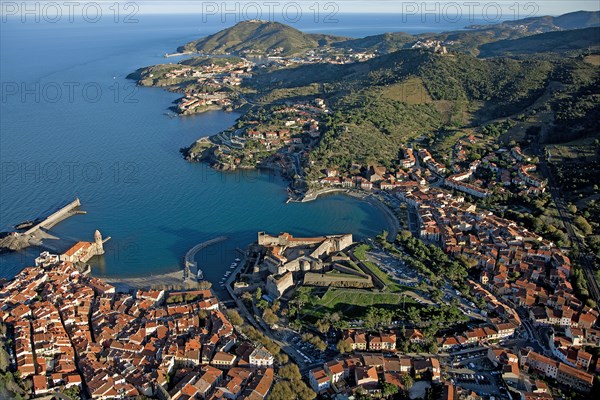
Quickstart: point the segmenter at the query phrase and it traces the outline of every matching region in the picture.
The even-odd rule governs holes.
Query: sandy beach
[[[115,287],[118,292],[128,292],[134,289],[149,289],[153,287],[168,286],[178,287],[184,284],[183,277],[183,270],[157,275],[125,278],[107,277],[100,277],[105,281]],[[196,282],[190,282],[194,284]]]
[[[400,230],[400,224],[397,218],[389,207],[380,200],[375,196],[371,194],[366,194],[349,192],[345,192],[345,194],[365,201],[372,205],[383,212],[385,216],[387,222],[388,228],[388,241],[392,242],[395,240]]]

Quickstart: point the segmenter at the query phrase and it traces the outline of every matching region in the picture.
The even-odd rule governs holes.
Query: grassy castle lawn
[[[406,306],[413,306],[418,305],[412,297],[406,296],[403,292],[410,288],[396,283],[374,263],[367,260],[366,253],[371,247],[366,244],[361,244],[354,249],[353,253],[373,274],[383,281],[386,286],[385,291],[350,288],[305,288],[310,291],[306,297],[308,301],[302,308],[302,320],[310,323],[336,312],[343,314],[346,320],[362,318],[370,307],[384,308],[392,310]]]
[[[357,289],[351,289],[329,288],[324,293],[322,288],[312,288],[310,294],[310,302],[303,307],[302,312],[303,316],[309,319],[318,319],[335,312],[341,312],[345,317],[352,318],[359,318],[364,315],[367,309],[372,306],[387,308],[396,308],[404,302],[407,306],[416,304],[412,298],[399,293],[380,292],[380,293],[367,290]]]

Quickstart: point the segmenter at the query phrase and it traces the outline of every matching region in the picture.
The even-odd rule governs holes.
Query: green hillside
[[[569,30],[600,26],[600,11],[578,11],[557,16],[547,16],[533,17],[503,22],[495,25],[491,25],[491,27],[517,27],[521,29],[525,28],[529,33],[539,33],[560,30]]]
[[[345,38],[327,35],[315,34],[306,34],[292,27],[276,22],[270,22],[254,20],[240,22],[232,27],[228,28],[209,36],[189,43],[181,47],[179,51],[190,51],[208,54],[225,54],[229,53],[240,54],[260,54],[271,53],[281,55],[289,55],[294,54],[334,42],[345,40]]]
[[[244,58],[234,57],[193,57],[189,59],[182,60],[179,64],[183,65],[200,67],[198,66],[206,66],[215,65],[222,66],[228,64],[228,63],[233,64],[238,63],[244,61]]]
[[[378,35],[368,36],[363,38],[346,40],[341,42],[333,43],[332,47],[347,49],[352,49],[358,51],[375,51],[382,54],[393,52],[405,48],[418,40],[415,36],[402,32],[395,32],[393,33],[386,33]]]
[[[328,45],[339,49],[376,52],[384,54],[407,48],[419,40],[438,40],[448,42],[451,50],[478,55],[480,47],[490,43],[507,40],[512,40],[542,33],[576,29],[581,29],[600,26],[599,12],[588,12],[582,11],[555,17],[549,16],[535,17],[487,25],[474,25],[465,30],[415,35],[399,32],[388,33],[353,39],[321,34],[306,34],[292,27],[280,23],[255,20],[242,21],[234,26],[184,45],[177,50],[196,52],[207,54],[265,54],[287,56]]]
[[[581,29],[600,26],[600,12],[581,11],[562,15],[557,17],[549,16],[534,17],[523,19],[507,21],[498,24],[486,25],[471,25],[468,30],[447,32],[439,34],[435,33],[418,35],[418,39],[430,39],[453,42],[451,49],[455,51],[459,51],[478,55],[481,47],[487,44],[505,40],[512,40],[542,33],[566,30]]]
[[[411,76],[421,77],[424,85],[433,100],[458,101],[480,101],[485,103],[490,118],[514,112],[533,99],[543,88],[549,74],[552,70],[552,65],[549,61],[537,60],[522,61],[509,59],[479,59],[470,55],[457,53],[443,56],[423,50],[402,50],[375,58],[366,62],[346,65],[311,65],[272,71],[256,76],[252,84],[258,90],[268,91],[274,89],[303,87],[315,82],[319,83],[333,93],[342,93],[367,87],[391,85],[402,81]]]
[[[504,40],[492,43],[485,44],[480,47],[480,57],[513,56],[549,52],[559,54],[564,54],[576,50],[581,50],[596,49],[600,48],[600,27],[581,29],[565,31],[559,31],[544,33],[512,40]]]

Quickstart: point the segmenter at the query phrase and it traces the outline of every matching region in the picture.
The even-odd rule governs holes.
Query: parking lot
[[[417,272],[409,268],[400,260],[391,256],[386,252],[378,248],[374,248],[367,253],[367,259],[379,266],[380,269],[388,274],[393,280],[402,285],[412,287],[416,287],[420,281],[419,276]]]
[[[485,350],[455,355],[448,359],[449,364],[447,370],[449,379],[455,384],[464,388],[475,392],[479,395],[483,397],[508,398],[508,393],[502,381],[499,373],[495,371],[493,366],[487,357]]]
[[[306,366],[317,364],[323,364],[325,360],[333,357],[332,352],[338,353],[335,349],[330,349],[322,352],[317,349],[311,344],[303,341],[300,335],[294,331],[289,329],[280,329],[275,331],[275,335],[278,339],[287,344],[294,349],[296,353],[300,355],[304,360]]]
[[[428,293],[416,289],[422,281],[429,285],[430,281],[414,270],[406,266],[403,261],[393,256],[379,246],[375,241],[371,240],[370,242],[372,249],[367,254],[367,259],[377,265],[381,270],[387,274],[397,283],[407,287],[414,288],[414,290],[405,293],[414,298],[417,303],[432,305],[437,303],[431,301]],[[485,319],[476,305],[466,299],[453,287],[447,283],[443,286],[439,288],[443,291],[443,300],[448,303],[454,299],[458,299],[458,306],[465,314],[471,318],[480,319]]]

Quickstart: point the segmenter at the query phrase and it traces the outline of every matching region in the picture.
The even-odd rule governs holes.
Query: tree
[[[281,352],[276,355],[276,359],[279,364],[285,364],[289,362],[289,358],[287,354],[282,352]]]
[[[319,338],[316,339],[319,339],[315,342],[317,343],[313,343],[318,350],[322,352],[326,350],[327,349],[327,345],[324,341]]]
[[[271,390],[268,396],[269,400],[287,400],[294,399],[295,395],[290,382],[286,381],[277,381]]]
[[[352,352],[352,345],[349,343],[343,340],[341,340],[337,343],[336,347],[339,352],[343,354]]]
[[[241,296],[242,300],[246,301],[251,302],[253,297],[251,293],[249,292],[244,292]]]
[[[9,366],[9,356],[7,352],[5,351],[3,347],[0,347],[0,370],[4,371],[8,371],[7,370]]]
[[[255,298],[256,300],[260,300],[262,297],[262,290],[259,286],[256,290],[255,294]]]
[[[597,302],[590,298],[589,297],[586,301],[586,303],[590,308],[595,309],[597,308]]]
[[[281,304],[279,299],[275,299],[277,300],[274,300],[272,305],[271,306],[272,311],[275,313],[276,313],[280,310]]]
[[[203,280],[198,283],[198,288],[201,290],[207,290],[212,288],[212,283],[209,281]]]
[[[301,287],[298,291],[296,296],[295,301],[298,306],[299,309],[303,309],[301,308],[310,301],[310,295],[309,297],[310,289],[306,287]]]
[[[262,317],[265,322],[270,325],[274,325],[279,322],[279,318],[278,317],[271,309],[268,308],[264,310]]]
[[[324,319],[320,319],[316,322],[315,326],[318,331],[322,333],[324,333],[328,332],[330,328],[330,324],[328,320]]]
[[[290,400],[294,399],[305,400],[312,400],[316,398],[316,393],[309,388],[303,381],[299,370],[296,364],[289,363],[279,368],[278,375],[281,379],[274,385],[269,395],[269,400],[273,399],[278,400]]]
[[[267,309],[269,306],[268,302],[266,300],[262,299],[261,300],[260,299],[256,305],[257,308],[263,310]]]
[[[333,324],[334,324],[340,321],[342,317],[340,313],[338,312],[333,312],[329,317],[329,321]]]
[[[410,239],[412,236],[412,235],[411,231],[407,230],[402,230],[400,234],[398,236],[398,240],[402,242],[403,241]]]
[[[78,386],[70,386],[72,387],[63,390],[62,393],[69,398],[73,400],[79,400],[81,397],[80,390]]]
[[[243,319],[239,314],[237,310],[232,309],[228,309],[226,313],[227,317],[232,324],[236,326],[239,326],[243,324]]]
[[[292,321],[291,320],[288,326],[291,330],[292,329],[296,331],[300,331],[302,329],[302,325],[303,326],[301,321],[297,319],[296,319]]]
[[[278,372],[278,376],[284,379],[286,379],[292,381],[297,381],[302,380],[302,378],[301,374],[297,365],[292,363],[290,363],[281,367]]]
[[[402,376],[402,383],[404,387],[405,391],[409,391],[412,387],[414,383],[413,379],[410,374],[406,373],[403,373]]]
[[[591,226],[585,218],[581,216],[577,216],[574,220],[575,225],[586,235],[591,235],[593,231],[592,227]]]
[[[312,400],[316,398],[317,396],[315,392],[309,387],[308,387],[304,381],[296,381],[292,383],[295,385],[294,388],[296,391],[296,395],[299,400]]]
[[[399,392],[399,388],[395,385],[385,382],[382,385],[382,395],[385,397],[390,397],[395,395]]]

